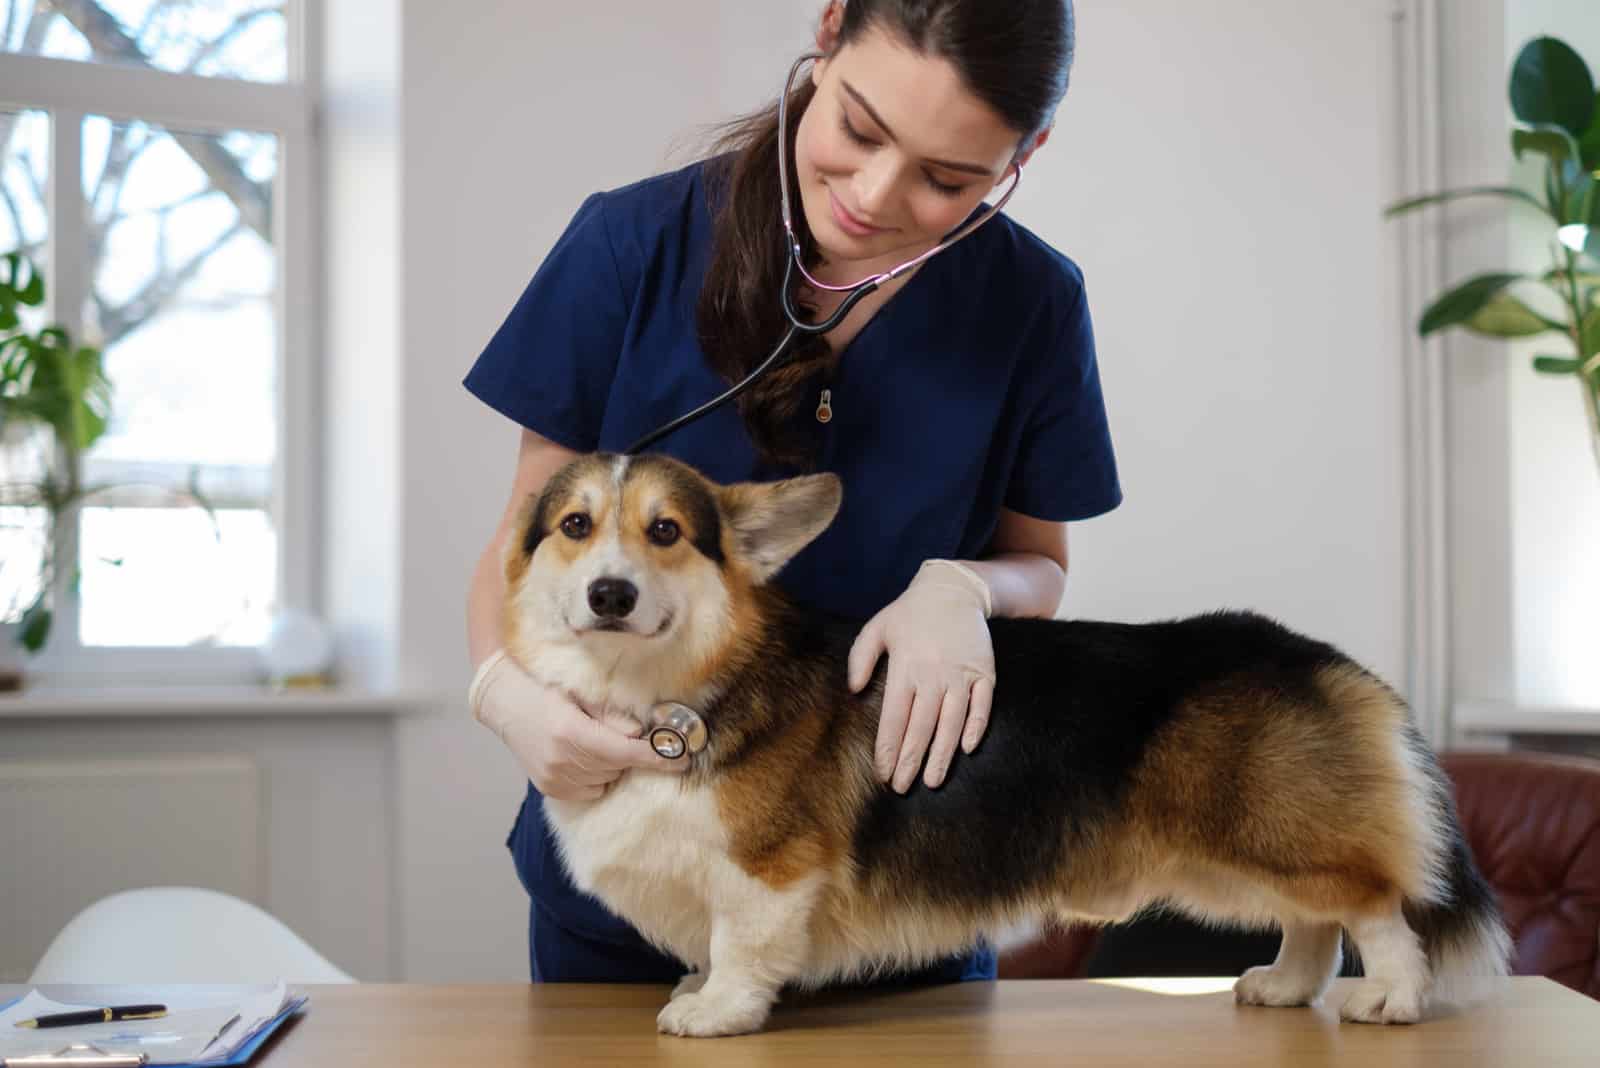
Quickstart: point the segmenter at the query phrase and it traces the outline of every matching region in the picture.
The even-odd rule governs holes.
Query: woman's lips
[[[881,232],[883,228],[872,226],[858,219],[849,212],[829,190],[830,205],[836,222],[848,235],[859,237],[868,237]]]

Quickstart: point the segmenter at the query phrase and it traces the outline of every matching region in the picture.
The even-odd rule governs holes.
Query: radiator
[[[0,763],[0,981],[23,982],[54,936],[80,909],[113,892],[145,886],[188,885],[217,889],[258,903],[264,899],[262,776],[255,759],[244,755],[224,755]]]

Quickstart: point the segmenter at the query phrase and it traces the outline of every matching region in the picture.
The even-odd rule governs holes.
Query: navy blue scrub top
[[[993,537],[1002,508],[1049,521],[1081,520],[1111,510],[1121,498],[1098,374],[1082,274],[1072,261],[1003,214],[923,265],[871,318],[847,347],[829,384],[833,419],[817,429],[820,469],[842,478],[844,501],[835,522],[776,576],[787,594],[826,613],[865,620],[903,591],[924,559],[979,559]],[[575,451],[621,451],[646,433],[727,389],[699,347],[696,306],[709,260],[713,221],[699,163],[586,199],[464,381],[471,393],[522,426]],[[531,789],[510,843],[534,905],[531,951],[535,978],[584,977],[576,946],[551,944],[542,968],[537,927],[553,921],[585,935],[638,939],[631,929],[567,884]],[[733,403],[670,435],[652,448],[693,465],[717,482],[766,480],[796,473],[760,459]],[[818,403],[813,396],[800,405],[807,419]],[[588,970],[607,971],[598,957]]]

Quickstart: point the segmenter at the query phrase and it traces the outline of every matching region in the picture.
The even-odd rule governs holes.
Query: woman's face
[[[796,137],[795,156],[800,198],[812,235],[829,262],[893,260],[916,255],[958,225],[1008,173],[1022,136],[963,85],[954,67],[945,59],[918,54],[874,25],[812,68],[817,93],[801,119]],[[1028,146],[1029,151],[1043,141],[1043,134]]]

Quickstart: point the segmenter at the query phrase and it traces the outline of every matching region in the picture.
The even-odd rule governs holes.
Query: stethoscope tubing
[[[805,323],[796,307],[790,284],[796,259],[792,255],[787,260],[782,290],[782,301],[785,314],[790,323],[789,328],[769,355],[741,381],[722,394],[661,426],[633,443],[624,451],[624,455],[635,455],[687,424],[696,420],[737,397],[770,371],[784,363],[800,337],[825,334],[839,324],[859,301],[877,289],[880,283],[878,278],[869,278],[858,284],[826,319],[815,323]]]

